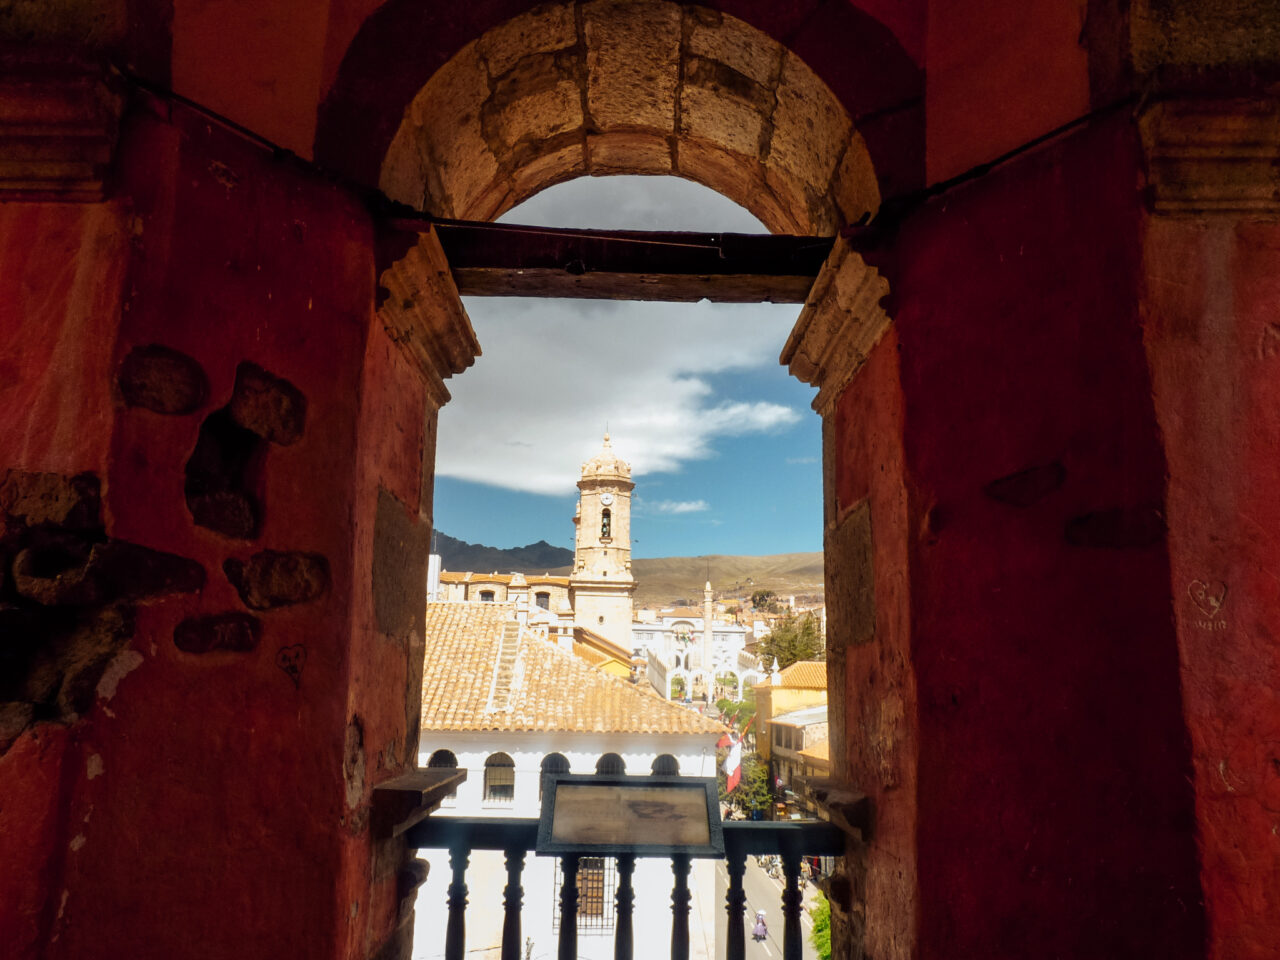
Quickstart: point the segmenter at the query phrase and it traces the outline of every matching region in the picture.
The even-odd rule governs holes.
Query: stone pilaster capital
[[[781,354],[780,361],[799,379],[820,389],[812,406],[825,417],[843,390],[853,378],[892,321],[879,303],[888,293],[888,281],[849,248],[845,240],[839,238],[816,279],[798,320]]]
[[[419,234],[418,241],[381,273],[378,284],[387,294],[377,313],[392,340],[398,344],[427,383],[430,399],[438,409],[451,398],[443,380],[467,369],[482,352],[452,277],[447,260],[434,229]]]
[[[1155,214],[1200,217],[1212,215],[1271,219],[1280,216],[1280,100],[1272,98],[1180,97],[1156,101],[1144,107],[1137,118],[1146,160],[1149,205]]]
[[[125,101],[121,79],[102,64],[69,51],[36,47],[0,48],[0,200],[95,202],[103,198]]]

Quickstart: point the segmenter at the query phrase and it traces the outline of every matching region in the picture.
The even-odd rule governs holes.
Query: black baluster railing
[[[504,897],[503,960],[518,960],[523,929],[520,913],[523,890],[520,877],[526,854],[536,846],[538,821],[534,818],[431,817],[407,831],[410,847],[447,849],[453,877],[449,887],[445,950],[446,960],[463,960],[465,949],[466,872],[472,850],[506,851],[508,880]],[[844,853],[844,834],[827,822],[728,822],[723,825],[729,882],[726,898],[726,960],[743,960],[745,953],[745,895],[742,883],[749,855],[778,855],[782,859],[785,880],[782,898],[784,960],[800,960],[803,946],[800,919],[803,900],[798,886],[801,856],[832,856]],[[634,953],[633,926],[635,892],[632,885],[636,857],[620,856],[617,861],[615,960],[630,960]],[[681,855],[672,859],[673,876],[671,957],[675,960],[687,960],[689,955],[690,859]],[[575,960],[577,948],[578,856],[562,857],[562,875],[559,959]]]
[[[746,853],[742,851],[726,836],[726,862],[728,878],[728,888],[726,894],[726,957],[730,960],[739,960],[745,956],[745,941],[744,922],[746,898],[743,882],[746,866]]]
[[[688,960],[690,940],[689,933],[689,922],[691,895],[688,884],[691,862],[687,855],[678,854],[671,857],[671,866],[674,877],[673,891],[671,895],[672,907],[671,960]]]
[[[577,886],[579,867],[579,857],[571,855],[561,856],[561,867],[563,879],[560,895],[561,909],[558,956],[559,960],[577,960],[577,919],[579,895]]]
[[[632,882],[636,857],[628,855],[623,855],[616,858],[618,882],[616,897],[616,922],[614,952],[614,960],[632,960],[634,950],[633,933],[634,892]]]
[[[783,960],[802,960],[802,939],[800,917],[802,901],[802,894],[799,887],[800,857],[796,851],[784,851],[781,858],[784,877],[784,889],[782,895],[782,906],[784,921]]]
[[[501,954],[501,960],[521,960],[522,942],[521,914],[523,902],[523,890],[521,878],[525,860],[526,850],[521,848],[510,848],[505,851],[505,862],[507,870],[507,883],[504,889],[504,921]]]
[[[448,890],[448,918],[446,930],[445,960],[463,960],[465,952],[465,910],[467,903],[467,887],[465,881],[465,873],[469,862],[470,846],[456,846],[450,848],[449,855],[452,877]]]

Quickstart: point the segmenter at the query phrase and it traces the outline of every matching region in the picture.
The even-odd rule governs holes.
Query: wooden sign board
[[[715,778],[549,774],[543,778],[543,803],[535,852],[542,854],[668,856],[678,853],[693,857],[724,857],[724,845]]]

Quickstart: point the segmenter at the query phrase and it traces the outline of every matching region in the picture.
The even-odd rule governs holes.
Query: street
[[[778,960],[782,957],[783,921],[781,898],[783,888],[781,879],[773,879],[757,865],[754,857],[748,857],[743,882],[746,899],[744,923],[745,927],[746,957],[755,960]],[[806,909],[812,904],[815,888],[812,884],[807,884],[801,915],[801,928],[804,960],[816,960],[817,955],[809,939],[812,924]],[[727,869],[722,861],[716,864],[717,901],[720,906],[720,924],[725,921],[724,905],[728,884]],[[756,942],[751,936],[756,911],[761,909],[765,911],[769,936],[764,942]],[[726,944],[722,929],[717,934],[717,960],[726,960]]]

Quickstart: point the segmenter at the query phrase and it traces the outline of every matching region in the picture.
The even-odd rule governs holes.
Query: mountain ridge
[[[716,596],[749,594],[757,590],[771,590],[781,596],[824,594],[823,553],[816,551],[755,556],[715,555],[633,559],[631,569],[637,584],[635,598],[638,606],[654,606],[681,602],[697,604],[702,600],[704,583],[709,580]],[[504,549],[469,543],[438,533],[436,552],[441,555],[443,569],[458,572],[462,571],[537,574],[568,576],[572,571],[573,552],[541,541],[521,547]]]

